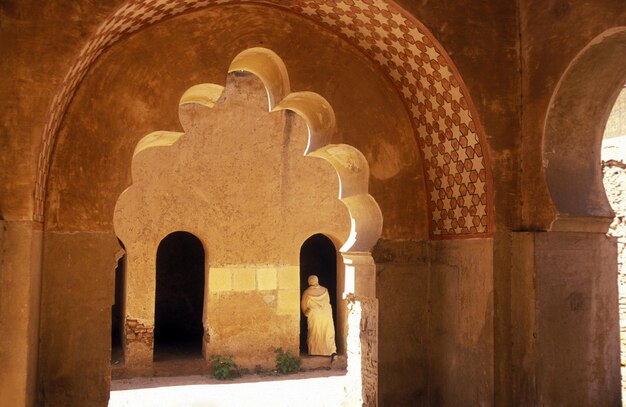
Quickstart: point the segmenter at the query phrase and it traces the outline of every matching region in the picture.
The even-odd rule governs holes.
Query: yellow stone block
[[[278,289],[295,289],[299,291],[300,287],[300,272],[299,267],[293,267],[282,267],[278,269]]]
[[[231,269],[225,268],[211,268],[209,271],[209,292],[218,292],[231,291],[233,287],[232,284],[232,273]]]
[[[257,290],[277,290],[277,270],[274,268],[259,268],[256,270],[257,284]]]
[[[282,290],[282,289],[278,291],[277,304],[277,313],[283,315],[287,314],[292,315],[299,315],[300,309],[300,294],[299,289],[290,289]]]
[[[236,291],[252,291],[256,290],[256,270],[253,268],[238,268],[233,270],[233,289]]]

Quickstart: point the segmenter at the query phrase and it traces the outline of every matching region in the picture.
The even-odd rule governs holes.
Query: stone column
[[[550,232],[521,232],[513,234],[513,254],[511,282],[513,390],[514,402],[519,405],[590,405],[599,406],[620,405],[619,329],[618,322],[616,244],[614,239],[597,232],[554,231]]]
[[[347,380],[345,405],[352,406],[378,406],[378,301],[375,296],[376,278],[375,264],[370,253],[343,253],[345,268],[345,280],[344,297],[347,307],[347,342],[346,346],[347,368]]]

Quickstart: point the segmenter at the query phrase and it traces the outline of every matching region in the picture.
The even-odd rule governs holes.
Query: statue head
[[[315,286],[319,284],[318,277],[315,275],[310,275],[308,278],[308,282],[309,286]]]

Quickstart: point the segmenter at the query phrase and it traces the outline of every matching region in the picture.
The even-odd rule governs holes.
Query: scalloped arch
[[[108,48],[124,37],[150,25],[185,12],[223,5],[247,3],[269,5],[301,15],[324,27],[353,45],[382,69],[398,91],[412,120],[415,135],[423,160],[430,221],[430,235],[434,238],[457,238],[489,235],[493,231],[491,167],[484,133],[468,91],[447,53],[430,32],[416,19],[391,0],[339,0],[335,1],[235,0],[130,0],[107,18],[83,48],[65,77],[52,102],[44,130],[38,164],[33,218],[43,223],[46,188],[51,156],[61,121],[78,86],[96,59]]]

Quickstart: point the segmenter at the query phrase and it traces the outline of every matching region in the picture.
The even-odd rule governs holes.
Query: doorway
[[[334,244],[328,237],[322,234],[315,234],[310,237],[302,244],[300,252],[300,298],[304,291],[308,286],[308,277],[313,274],[318,276],[319,284],[327,288],[329,293],[333,314],[333,319],[335,330],[335,337],[336,343],[338,334],[337,325],[337,252]],[[307,319],[301,311],[300,314],[300,354],[308,354],[307,343]]]
[[[176,359],[197,358],[202,357],[204,288],[205,282],[205,252],[201,241],[191,233],[185,232],[175,232],[162,239],[157,251],[156,272],[155,317],[154,340],[154,360],[159,361]]]

